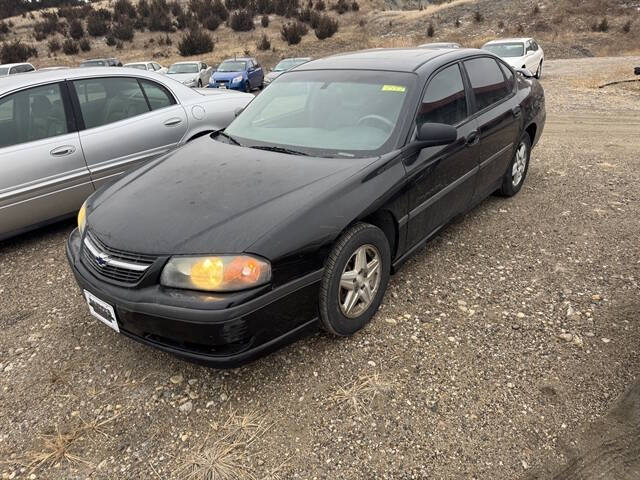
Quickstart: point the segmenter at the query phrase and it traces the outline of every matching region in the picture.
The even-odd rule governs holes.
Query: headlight
[[[242,81],[243,79],[243,77],[241,76],[237,76],[232,79],[232,83],[238,83]]]
[[[237,256],[229,255],[220,255],[218,256],[208,256],[174,257],[169,260],[162,272],[160,281],[162,285],[169,287],[197,290],[221,292],[237,291],[265,284],[271,279],[271,268],[270,263],[252,256],[242,255]]]
[[[77,217],[78,229],[81,234],[82,234],[85,228],[86,222],[86,201],[81,207],[78,213]]]

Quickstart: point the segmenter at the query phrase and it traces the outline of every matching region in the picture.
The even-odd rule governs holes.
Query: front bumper
[[[208,88],[222,88],[230,90],[234,90],[243,91],[245,90],[245,82],[243,79],[243,81],[236,83],[227,82],[229,83],[223,83],[219,82],[209,83]]]
[[[272,289],[259,288],[254,291],[217,294],[169,289],[156,284],[143,287],[127,288],[115,285],[99,278],[87,269],[80,258],[81,236],[77,229],[71,233],[66,246],[66,253],[78,285],[114,307],[120,332],[130,338],[193,361],[221,368],[233,368],[266,354],[317,329],[318,323],[318,296],[321,270]]]

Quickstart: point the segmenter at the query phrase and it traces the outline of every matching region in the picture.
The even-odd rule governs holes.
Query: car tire
[[[502,196],[509,197],[513,196],[519,192],[526,178],[528,170],[531,152],[531,141],[529,135],[525,132],[520,139],[508,168],[504,175],[502,185],[499,192]]]
[[[319,300],[320,322],[323,329],[337,336],[349,336],[361,329],[369,322],[379,307],[385,293],[390,274],[391,258],[389,242],[382,230],[370,224],[359,222],[351,227],[339,237],[326,261],[320,288]],[[345,288],[345,282],[352,282],[349,288]],[[349,295],[352,300],[346,302]]]
[[[249,80],[247,79],[245,83],[245,91],[246,93],[250,93],[251,91],[251,86]]]
[[[197,86],[198,88],[202,88],[202,82],[199,78]]]
[[[535,76],[537,79],[541,79],[542,78],[543,70],[543,61],[541,61],[539,65],[536,73]]]

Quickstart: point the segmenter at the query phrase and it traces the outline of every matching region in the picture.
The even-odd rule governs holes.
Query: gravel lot
[[[245,367],[225,372],[192,365],[121,337],[90,317],[64,257],[64,241],[74,225],[71,221],[0,244],[0,477],[5,478],[74,479],[222,479],[245,478],[272,479],[484,479],[551,478],[584,451],[599,447],[590,430],[607,419],[607,410],[640,373],[640,265],[638,241],[640,234],[640,85],[631,84],[599,90],[588,87],[582,72],[590,78],[640,65],[640,58],[592,59],[549,61],[543,83],[547,92],[548,123],[522,192],[511,200],[491,198],[447,229],[408,262],[392,280],[382,308],[371,325],[353,338],[337,340],[320,333]],[[623,463],[619,454],[610,463],[607,478],[640,478],[640,453]]]

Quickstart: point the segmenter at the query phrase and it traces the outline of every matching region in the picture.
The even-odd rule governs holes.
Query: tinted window
[[[459,68],[456,64],[444,69],[433,77],[428,86],[420,108],[417,120],[417,124],[428,123],[444,123],[450,125],[455,125],[459,123],[467,117],[467,106],[464,86]]]
[[[506,79],[509,91],[513,90],[514,82],[514,76],[511,69],[502,63],[499,62],[500,67]]]
[[[167,107],[175,103],[175,102],[171,94],[162,86],[150,81],[145,80],[141,80],[144,90],[152,110],[156,110]]]
[[[17,144],[49,138],[68,133],[68,126],[59,85],[54,84],[21,91],[0,99],[0,147],[4,147]]]
[[[23,67],[23,71],[26,72],[30,72],[35,70],[36,69],[32,66],[30,65],[26,65]]]
[[[507,96],[510,92],[500,68],[495,60],[490,58],[477,58],[463,62],[467,70],[475,98],[477,110],[481,110],[499,101]]]
[[[81,110],[86,128],[93,128],[133,117],[148,112],[149,108],[139,84],[137,80],[132,78],[94,78],[73,81],[78,97]]]

